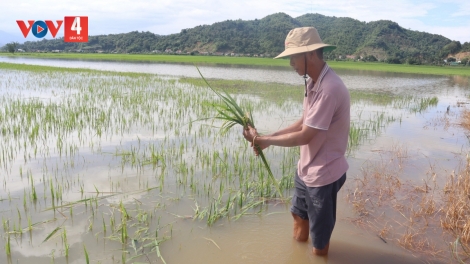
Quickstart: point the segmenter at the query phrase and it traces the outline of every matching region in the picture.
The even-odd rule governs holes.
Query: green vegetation
[[[213,118],[224,121],[221,127],[221,133],[227,133],[230,129],[236,125],[241,125],[244,129],[248,129],[249,126],[255,128],[255,126],[251,110],[251,108],[245,111],[239,106],[234,98],[230,94],[223,90],[219,91],[211,87],[211,86],[203,76],[199,69],[197,68],[198,72],[205,83],[219,98],[224,103],[211,103],[209,104],[213,109],[217,111],[217,115]],[[253,146],[256,147],[258,155],[259,155],[268,173],[269,179],[274,185],[276,189],[282,200],[283,197],[282,192],[276,179],[272,172],[272,171],[261,148],[256,145]]]
[[[160,54],[156,55],[146,54],[99,54],[95,53],[89,54],[65,53],[21,53],[14,56],[20,56],[38,58],[76,59],[94,60],[113,61],[136,61],[159,62],[196,64],[213,64],[259,66],[276,66],[287,67],[290,63],[284,59],[277,60],[270,58],[235,57],[217,56],[200,56],[178,55],[164,55]],[[9,55],[6,53],[0,53],[0,55]]]
[[[319,14],[307,14],[294,18],[284,13],[276,13],[263,18],[248,21],[238,20],[229,20],[208,25],[203,25],[192,28],[184,29],[179,33],[165,36],[157,35],[150,32],[142,32],[134,31],[130,33],[90,36],[88,43],[65,43],[62,38],[23,43],[20,48],[29,51],[50,51],[55,50],[75,52],[135,53],[161,53],[165,52],[187,54],[210,53],[231,53],[255,55],[263,55],[271,58],[283,50],[285,37],[292,28],[304,26],[313,26],[317,28],[325,43],[337,45],[337,49],[325,55],[331,59],[340,57],[344,59],[349,55],[361,57],[369,61],[379,60],[391,63],[405,63],[410,60],[415,64],[440,64],[445,57],[460,51],[470,50],[470,42],[462,44],[439,35],[405,29],[401,27],[395,22],[383,20],[366,23],[350,18],[330,17]]]
[[[261,66],[290,68],[288,60],[284,59],[257,58],[249,57],[235,57],[213,56],[161,55],[125,54],[85,54],[63,53],[21,53],[14,56],[21,56],[37,58],[74,59],[98,60],[109,61],[138,61],[157,62],[174,63],[228,65]],[[333,69],[348,70],[371,71],[398,73],[425,74],[430,75],[451,75],[470,76],[470,67],[458,66],[443,66],[421,65],[402,65],[374,62],[365,62],[337,61],[329,60],[328,63]]]
[[[17,42],[12,42],[5,45],[5,47],[6,51],[10,53],[14,54],[16,50],[19,45],[19,43]]]

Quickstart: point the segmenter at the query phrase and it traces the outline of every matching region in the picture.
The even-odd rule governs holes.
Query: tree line
[[[458,41],[453,41],[440,35],[406,29],[392,21],[386,20],[373,21],[368,23],[351,18],[326,16],[319,14],[307,14],[294,18],[284,13],[276,13],[260,19],[246,21],[242,20],[228,20],[208,25],[202,25],[192,28],[184,29],[179,33],[163,36],[148,32],[133,31],[128,33],[90,36],[88,43],[72,43],[64,42],[62,38],[37,41],[29,41],[16,46],[26,51],[49,51],[56,50],[72,52],[140,53],[162,52],[181,53],[213,53],[264,54],[272,56],[283,51],[285,38],[288,32],[294,27],[312,26],[316,27],[325,43],[336,45],[337,49],[325,54],[328,59],[357,59],[370,61],[379,60],[391,63],[406,63],[415,64],[440,62],[450,54],[454,54],[462,51],[470,51],[470,43],[466,42],[462,44]]]

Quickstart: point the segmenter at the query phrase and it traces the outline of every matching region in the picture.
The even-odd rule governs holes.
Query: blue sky
[[[89,16],[89,35],[120,33],[132,31],[149,31],[162,35],[178,33],[183,29],[230,19],[241,19],[245,20],[260,19],[273,13],[282,12],[294,17],[309,13],[318,13],[329,16],[344,17],[349,17],[367,22],[383,19],[395,21],[401,26],[408,29],[428,32],[442,35],[450,39],[465,42],[470,42],[470,0],[436,0],[432,1],[410,0],[300,0],[296,1],[288,0],[278,0],[274,1],[262,0],[253,1],[241,0],[234,1],[198,0],[116,0],[112,1],[86,0],[75,1],[53,0],[20,0],[18,1],[2,1],[0,9],[0,32],[20,39],[24,39],[15,20],[59,20],[66,16]],[[30,35],[27,40],[38,40]],[[63,27],[58,35],[63,35]]]

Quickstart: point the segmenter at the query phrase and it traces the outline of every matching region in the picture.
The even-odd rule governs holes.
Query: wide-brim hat
[[[315,27],[302,27],[300,28],[296,28],[291,30],[288,34],[285,41],[285,51],[278,55],[274,59],[293,55],[313,51],[324,47],[324,51],[330,51],[336,48],[336,46],[323,43]]]

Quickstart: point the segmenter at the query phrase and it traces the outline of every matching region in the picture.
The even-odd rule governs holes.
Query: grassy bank
[[[153,62],[201,64],[228,65],[262,66],[275,67],[283,67],[290,68],[289,63],[287,59],[281,59],[275,60],[271,58],[241,57],[211,56],[166,55],[120,54],[89,54],[67,53],[26,53],[11,55],[4,53],[0,53],[0,56],[2,56],[62,59],[75,59],[92,60],[115,61],[140,61]],[[435,75],[451,75],[470,76],[470,67],[452,66],[407,65],[401,65],[381,63],[352,62],[350,61],[328,61],[329,65],[335,69],[374,71],[398,73],[426,74]]]

